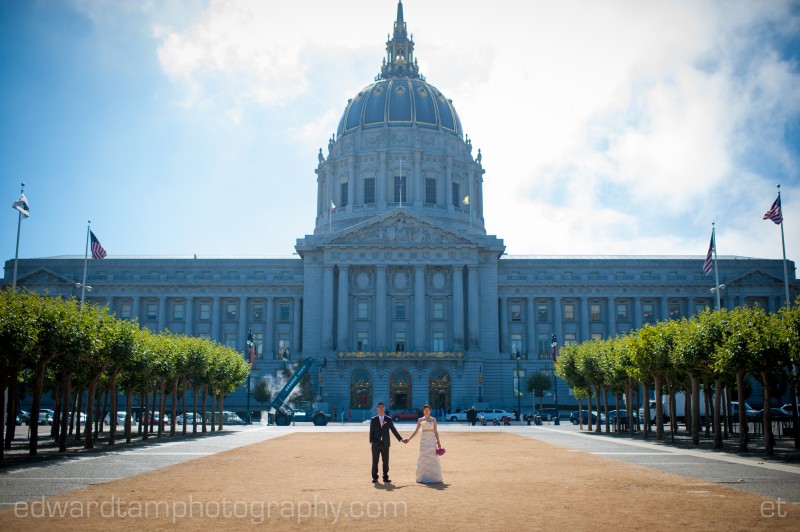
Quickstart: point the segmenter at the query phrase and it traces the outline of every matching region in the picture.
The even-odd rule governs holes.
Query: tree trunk
[[[99,431],[95,431],[95,437],[99,434],[105,432],[105,418],[103,415],[104,412],[108,412],[107,407],[108,407],[109,387],[104,385],[103,390],[103,400],[102,407],[96,417],[99,424]],[[113,417],[109,411],[109,421],[111,421],[112,417],[116,418],[116,413],[115,411]]]
[[[203,412],[203,416],[202,433],[207,433],[206,423],[211,420],[206,420],[207,416],[206,414],[208,411],[206,410],[207,402],[208,390],[207,386],[203,386],[202,404]]]
[[[0,416],[7,414],[0,421],[0,435],[3,439],[2,445],[0,445],[0,460],[4,459],[4,449],[11,449],[11,444],[14,438],[16,427],[16,412],[17,414],[16,400],[17,392],[16,371],[11,371],[5,366],[0,369]],[[5,402],[5,395],[3,391],[8,388],[8,403]]]
[[[97,385],[97,377],[90,379],[88,386],[87,408],[86,419],[84,430],[84,449],[91,449],[94,447],[93,442],[93,428],[94,402]]]
[[[698,378],[693,375],[691,376],[692,396],[692,444],[698,447],[700,438],[700,422],[699,403],[700,383]]]
[[[709,414],[712,412],[712,401],[711,397],[709,393],[711,386],[707,383],[703,385],[704,395],[705,410],[706,414],[703,417],[705,428],[705,437],[710,439],[711,433],[711,419]]]
[[[197,395],[199,387],[195,386],[193,389],[193,412],[197,412]],[[193,434],[197,434],[197,417],[196,414],[193,418],[193,431],[192,429]],[[204,417],[205,413],[204,411],[201,415]]]
[[[726,386],[723,393],[722,398],[722,410],[721,414],[723,421],[723,439],[727,440],[729,437],[730,428],[729,423],[729,416],[730,394],[730,389]]]
[[[793,422],[792,424],[794,436],[794,445],[796,449],[800,449],[800,414],[798,411],[798,400],[797,402],[798,388],[794,383],[790,388],[791,390],[792,418]]]
[[[670,437],[671,443],[675,443],[675,434],[677,430],[677,424],[678,418],[676,410],[676,406],[675,391],[673,386],[669,379],[667,379],[668,398],[670,409]]]
[[[216,401],[216,394],[212,392],[211,395],[211,414],[210,430],[212,433],[215,432],[215,423]]]
[[[158,439],[162,438],[164,432],[166,412],[166,381],[162,380],[159,386],[159,406],[160,414],[159,412],[158,431]]]
[[[177,377],[173,380],[172,395],[171,415],[170,424],[170,436],[175,436],[176,428],[177,405],[178,389],[178,379]],[[184,411],[184,427],[185,425],[185,413]]]
[[[763,399],[762,420],[764,432],[765,444],[765,451],[768,456],[774,456],[774,449],[775,441],[772,427],[770,411],[771,403],[770,399],[771,395],[771,380],[766,373],[762,375],[763,389]],[[743,409],[743,402],[740,402],[740,409]]]
[[[647,439],[650,431],[650,422],[649,397],[649,392],[646,381],[641,383],[643,401],[644,420],[643,431],[643,439]]]
[[[220,392],[219,397],[219,416],[218,431],[222,431],[223,429],[223,422],[224,424],[223,415],[223,404],[224,394]]]
[[[739,407],[739,420],[740,428],[739,451],[745,452],[748,451],[748,431],[749,429],[745,409],[743,405],[744,401],[744,378],[745,376],[743,371],[739,371],[736,376],[737,388],[737,396]]]
[[[125,431],[126,443],[130,443],[132,439],[132,427],[131,427],[133,415],[132,414],[133,389],[129,388],[126,393],[126,410],[125,427]]]
[[[62,390],[63,398],[62,402],[63,410],[62,419],[60,419],[59,451],[59,452],[63,453],[67,451],[67,428],[71,394],[71,388],[72,374],[66,371],[63,371],[62,376]]]
[[[654,379],[654,386],[656,409],[656,422],[655,424],[656,440],[663,441],[663,418],[664,414],[663,409],[663,376],[657,373],[653,375]]]
[[[723,388],[722,381],[719,377],[715,381],[715,387],[713,411],[714,437],[714,442],[713,449],[723,449],[723,437],[721,423],[721,408]]]
[[[116,379],[120,370],[114,369],[109,376],[109,387],[111,395],[111,405],[109,413],[109,438],[108,445],[115,445],[115,439],[117,423],[118,397],[117,396]]]
[[[60,384],[60,377],[55,385],[54,396],[54,408],[53,406],[54,415],[51,421],[50,430],[51,437],[57,442],[59,436],[62,405],[62,392]]]
[[[157,406],[157,397],[158,389],[154,388],[152,393],[151,408],[149,415],[149,419],[148,426],[149,424],[148,434],[152,434],[154,428],[154,422],[155,414]],[[160,412],[159,415],[160,418]]]
[[[690,379],[686,388],[685,396],[684,415],[684,420],[686,432],[690,434],[692,433],[692,406],[691,383],[691,379]]]
[[[6,405],[5,400],[6,396],[5,392],[6,388],[6,371],[4,366],[0,366],[0,439],[3,439],[0,443],[0,461],[4,460],[4,452],[7,442],[10,449],[10,441],[13,436],[9,437],[6,432],[6,427],[4,424]],[[14,428],[17,423],[9,419],[9,424],[14,423]],[[10,418],[10,413],[11,409],[9,406],[8,411],[8,418]],[[9,404],[13,404],[13,402],[9,396]]]

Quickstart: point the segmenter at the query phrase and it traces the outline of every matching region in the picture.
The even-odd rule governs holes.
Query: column
[[[416,207],[422,207],[424,189],[423,185],[421,169],[421,155],[419,151],[414,153],[414,176],[413,174],[414,185],[413,189],[414,195],[413,205]]]
[[[187,295],[186,299],[185,310],[185,316],[184,314],[185,321],[184,334],[187,336],[192,336],[193,332],[194,313],[193,308],[193,297]]]
[[[642,327],[642,307],[641,298],[637,296],[633,298],[633,319],[634,329],[637,330]]]
[[[348,306],[349,296],[348,292],[349,284],[348,266],[344,265],[339,266],[338,316],[337,349],[348,351],[350,345],[348,335],[349,325]]]
[[[247,336],[247,326],[248,322],[247,315],[247,306],[248,298],[245,296],[240,297],[239,314],[238,318],[239,320],[239,327],[237,345],[239,349],[245,351]],[[249,362],[249,355],[247,359]]]
[[[418,351],[426,351],[426,323],[425,300],[425,266],[416,266],[415,271],[414,322],[414,345],[413,350]]]
[[[302,351],[301,347],[301,312],[302,310],[301,299],[298,295],[293,298],[293,312],[292,335],[292,347],[293,351],[299,354]]]
[[[500,310],[499,314],[500,330],[500,336],[499,349],[501,353],[506,353],[510,352],[510,349],[508,341],[508,298],[503,295],[500,299]]]
[[[352,212],[353,208],[353,201],[355,198],[355,189],[353,181],[354,181],[353,176],[355,175],[354,166],[354,162],[351,156],[348,161],[348,174],[347,178],[348,188],[348,202],[346,208],[346,212]]]
[[[468,346],[471,348],[479,348],[480,344],[479,339],[480,339],[479,330],[480,325],[479,300],[478,288],[479,284],[478,279],[478,265],[468,265],[468,303],[467,307],[468,317],[468,337],[469,341]]]
[[[325,265],[323,275],[323,300],[322,323],[322,348],[326,351],[331,351],[334,349],[333,344],[333,327],[334,305],[334,271],[332,265]]]
[[[275,326],[274,319],[274,298],[267,297],[265,303],[265,321],[264,352],[264,356],[266,359],[268,353],[270,358],[273,358],[276,351],[276,347],[274,335]]]
[[[452,157],[448,156],[446,160],[445,179],[444,204],[447,208],[447,212],[451,213],[454,211],[454,207],[452,203]]]
[[[388,162],[387,161],[386,150],[380,150],[380,167],[376,181],[376,202],[379,207],[385,207],[386,201],[386,195],[387,169]]]
[[[527,351],[529,359],[534,359],[538,358],[538,347],[536,335],[535,320],[536,320],[535,309],[535,297],[527,297],[526,316],[526,321],[527,329],[526,333],[527,339]]]
[[[557,341],[560,345],[564,345],[563,327],[562,316],[562,301],[561,297],[553,297],[553,321],[554,331],[556,335]]]
[[[375,316],[375,330],[376,340],[375,349],[380,352],[385,351],[389,343],[387,337],[387,292],[386,290],[387,274],[385,265],[377,265],[376,271],[375,308],[373,315]]]
[[[211,334],[211,339],[216,341],[221,342],[220,333],[220,307],[221,299],[218,295],[212,298]]]
[[[165,296],[159,296],[158,323],[158,330],[163,332],[166,328],[167,308],[167,301]]]
[[[668,297],[663,297],[659,299],[661,303],[660,306],[660,311],[661,315],[657,317],[657,320],[665,321],[669,319],[669,312]]]
[[[107,296],[107,301],[106,305],[108,308],[108,313],[113,314],[115,309],[114,308],[114,300],[113,296],[109,296],[108,298]]]
[[[581,318],[581,332],[579,337],[579,341],[585,341],[591,338],[589,323],[589,302],[587,297],[581,297],[580,302],[581,310],[580,308]]]
[[[608,331],[607,336],[612,339],[616,334],[616,313],[614,297],[609,297],[607,301],[608,313]]]
[[[453,348],[456,351],[460,351],[465,349],[464,325],[464,309],[463,286],[463,265],[455,265],[453,268],[453,291],[452,310]]]
[[[132,318],[140,322],[141,322],[140,310],[140,306],[141,296],[133,296],[132,313]]]

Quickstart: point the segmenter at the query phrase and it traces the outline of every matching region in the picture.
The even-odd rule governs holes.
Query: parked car
[[[176,418],[176,424],[180,425],[186,424],[194,424],[196,419],[197,424],[202,424],[204,418],[198,413],[187,412],[179,415]]]
[[[52,425],[55,414],[53,410],[49,409],[40,409],[38,419],[38,425]],[[28,417],[28,423],[30,423],[30,414]]]
[[[791,419],[792,415],[790,411],[785,410],[782,408],[770,408],[770,416],[772,420],[780,421],[781,420],[787,420]],[[764,413],[763,408],[760,414],[760,418],[763,419],[763,415]]]
[[[624,422],[626,422],[628,415],[626,409],[620,409],[618,410],[613,410],[609,411],[608,416],[608,422],[611,424],[616,424],[617,415]],[[634,420],[634,424],[639,416],[634,410],[633,414]]]
[[[787,404],[785,404],[780,408],[785,411],[791,415],[793,411],[791,402]]]
[[[244,420],[233,411],[223,411],[222,416],[223,423],[227,425],[245,424]],[[205,419],[213,424],[219,424],[219,412],[205,412]]]
[[[590,418],[589,413],[586,409],[581,411],[573,411],[570,415],[570,422],[574,425],[581,423],[587,424]],[[596,411],[591,411],[591,423],[596,425],[597,421],[598,412]],[[600,413],[600,422],[605,423],[606,419],[604,414]]]
[[[749,404],[745,402],[744,405],[746,418],[749,420],[756,420],[761,419],[761,412],[752,408]],[[734,418],[738,418],[739,414],[739,401],[731,401],[731,414]]]
[[[79,416],[78,417],[78,421],[79,425],[81,425],[85,424],[86,420],[86,414],[82,412],[77,413],[70,412],[68,416],[68,422],[71,423],[75,424],[75,415]]]
[[[467,414],[470,409],[457,409],[456,411],[451,413],[447,414],[446,419],[453,422],[462,421],[467,421]]]
[[[126,417],[126,411],[117,411],[116,416],[116,422],[117,426],[124,426]],[[111,425],[111,414],[112,413],[108,412],[104,419],[104,423],[109,426]]]
[[[416,421],[420,417],[420,413],[418,411],[410,409],[405,409],[403,410],[397,411],[390,414],[393,421],[406,421],[411,420]]]
[[[28,411],[22,410],[18,410],[17,419],[17,420],[16,424],[19,425],[28,424],[30,419],[30,414]]]
[[[513,412],[509,412],[505,410],[501,409],[486,409],[478,411],[478,419],[481,423],[488,422],[492,422],[496,420],[502,421],[505,416],[510,420],[515,418]]]

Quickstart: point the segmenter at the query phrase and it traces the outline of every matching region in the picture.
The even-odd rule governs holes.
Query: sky
[[[452,101],[466,132],[483,155],[486,231],[504,240],[507,255],[697,255],[700,270],[715,222],[718,254],[780,259],[782,255],[780,227],[762,218],[781,189],[787,259],[800,261],[800,1],[549,1],[407,0],[402,4],[422,75]],[[362,0],[275,2],[267,0],[7,0],[0,2],[0,187],[7,203],[0,233],[0,256],[14,259],[18,216],[12,207],[23,181],[32,216],[22,222],[19,258],[84,255],[87,221],[110,256],[291,257],[297,239],[314,232],[317,152],[333,134],[347,102],[378,74],[396,12],[396,0]]]

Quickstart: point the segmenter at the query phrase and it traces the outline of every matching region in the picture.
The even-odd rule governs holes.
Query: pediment
[[[32,285],[48,285],[61,284],[65,283],[70,284],[74,283],[74,281],[47,268],[41,268],[20,277],[17,281],[19,284]]]
[[[770,285],[783,285],[784,281],[782,279],[758,269],[754,269],[728,280],[726,284],[733,285],[755,285],[759,286]]]
[[[334,245],[357,245],[378,246],[382,245],[397,246],[415,246],[470,245],[476,243],[464,235],[451,230],[434,222],[402,212],[366,222],[353,227],[329,242]]]

